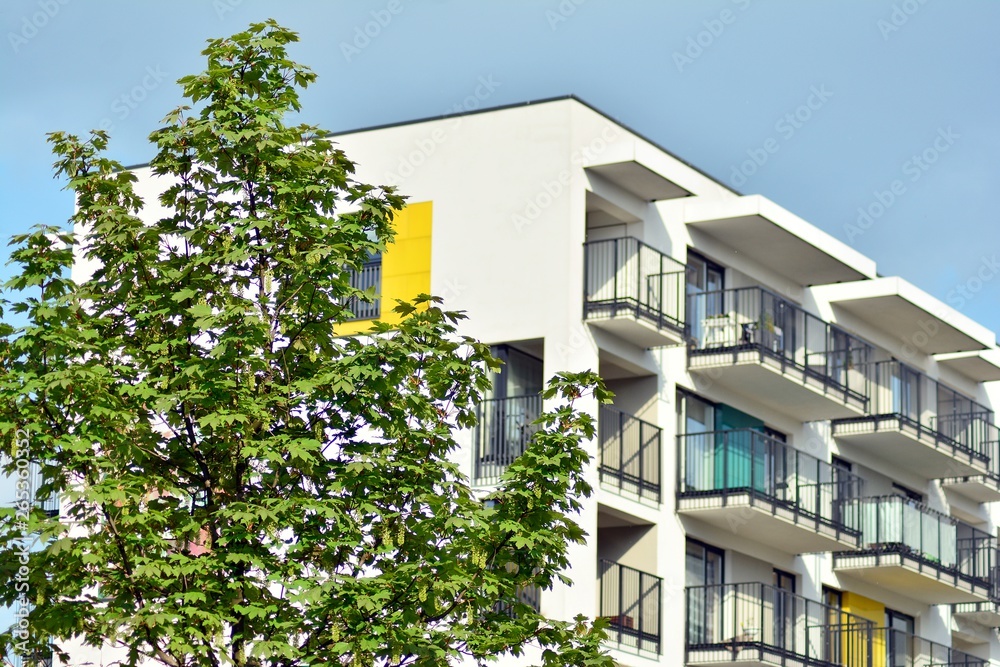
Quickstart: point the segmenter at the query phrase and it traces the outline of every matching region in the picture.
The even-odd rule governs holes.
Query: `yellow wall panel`
[[[850,591],[844,591],[842,594],[842,604],[843,610],[872,621],[878,627],[882,627],[885,622],[885,608],[883,604],[879,602]]]
[[[873,622],[875,628],[882,628],[885,624],[885,608],[882,603],[849,591],[844,591],[841,598],[843,610]],[[876,632],[874,636],[871,649],[872,653],[871,667],[886,667],[887,650],[885,633]],[[850,667],[863,667],[867,662],[861,652],[845,650],[845,655],[849,656]]]
[[[396,325],[401,319],[393,310],[397,300],[410,301],[422,293],[431,293],[432,202],[420,202],[408,205],[394,217],[395,239],[387,248],[382,257],[381,298],[381,321]],[[373,320],[359,320],[337,326],[337,332],[346,335],[367,331]]]

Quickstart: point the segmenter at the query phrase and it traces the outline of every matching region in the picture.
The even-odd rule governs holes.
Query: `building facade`
[[[411,203],[399,218],[396,242],[355,277],[361,287],[375,286],[386,302],[427,292],[443,297],[445,308],[467,312],[462,332],[492,344],[505,363],[483,405],[478,429],[460,433],[459,460],[477,488],[490,489],[533,432],[531,422],[546,407],[538,394],[544,380],[559,371],[597,370],[615,393],[614,405],[582,404],[599,421],[589,476],[595,490],[578,519],[590,538],[571,549],[573,586],[525,592],[546,616],[566,619],[581,613],[610,620],[608,648],[621,665],[808,665],[854,667],[1000,666],[997,519],[992,504],[1000,500],[1000,440],[991,405],[1000,399],[1000,355],[994,333],[900,278],[879,276],[875,262],[762,196],[739,194],[573,97],[343,133],[335,139],[357,164],[360,181],[398,185]],[[356,304],[357,320],[344,333],[367,329],[368,319],[392,315],[387,304]],[[138,169],[137,193],[151,200],[156,188],[146,169]],[[96,664],[112,656],[87,653]]]
[[[485,403],[477,431],[462,434],[461,460],[474,484],[488,490],[531,435],[531,420],[545,407],[537,394],[544,379],[561,370],[597,369],[615,394],[613,406],[586,405],[599,422],[590,475],[596,490],[580,517],[589,541],[573,550],[572,587],[542,591],[532,598],[546,615],[568,619],[579,612],[611,620],[609,647],[621,665],[776,665],[911,666],[1000,664],[997,528],[991,504],[1000,499],[1000,453],[991,400],[999,400],[1000,358],[994,333],[900,278],[880,276],[873,261],[762,196],[740,195],[573,97],[341,134],[336,138],[366,181],[395,184],[416,203],[415,223],[428,243],[390,247],[382,259],[388,268],[402,261],[430,267],[430,291],[469,315],[463,331],[493,345],[506,363]]]

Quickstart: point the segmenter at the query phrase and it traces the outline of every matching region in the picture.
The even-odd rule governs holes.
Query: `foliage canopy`
[[[337,325],[350,317],[347,299],[373,297],[351,287],[350,274],[393,239],[392,221],[405,199],[392,190],[355,181],[353,163],[316,126],[283,124],[316,75],[287,57],[296,35],[270,20],[207,45],[207,70],[179,81],[193,107],[179,106],[149,138],[157,150],[149,168],[162,186],[157,203],[144,201],[136,192],[136,175],[105,155],[108,136],[97,130],[86,141],[61,133],[50,134],[57,169],[77,198],[74,233],[45,226],[13,240],[19,273],[6,287],[25,296],[5,305],[29,324],[0,331],[0,419],[7,474],[26,458],[44,467],[42,494],[62,497],[61,517],[33,510],[25,526],[10,509],[0,515],[0,603],[12,604],[26,585],[32,607],[27,639],[12,628],[0,640],[23,651],[51,640],[65,661],[65,640],[120,647],[125,665],[151,661],[172,666],[441,665],[469,656],[476,662],[538,644],[545,665],[610,665],[600,651],[601,623],[547,621],[517,596],[527,586],[549,587],[567,564],[567,544],[585,538],[572,516],[590,490],[582,474],[589,458],[580,443],[594,436],[594,422],[572,404],[586,393],[608,398],[593,373],[558,375],[543,393],[552,406],[527,451],[509,467],[497,491],[483,504],[452,460],[455,430],[476,424],[476,409],[498,364],[485,345],[458,334],[459,313],[447,312],[429,295],[396,307],[404,318],[398,327],[377,323],[366,337],[338,337]],[[26,533],[42,536],[22,570],[20,540]],[[96,267],[90,275],[70,278],[74,262]]]

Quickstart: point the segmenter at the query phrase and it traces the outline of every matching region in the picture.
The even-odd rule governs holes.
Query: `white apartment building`
[[[584,405],[600,422],[589,475],[595,490],[579,518],[590,539],[572,549],[571,588],[526,592],[549,617],[602,616],[612,622],[608,647],[621,665],[924,667],[1000,665],[1000,594],[996,502],[1000,500],[1000,440],[991,405],[1000,399],[1000,355],[994,333],[901,278],[879,276],[875,262],[762,196],[739,194],[577,99],[570,97],[343,133],[336,137],[365,182],[396,184],[410,199],[393,245],[358,276],[360,283],[377,285],[385,300],[429,291],[444,298],[446,308],[468,312],[462,332],[492,344],[507,362],[483,408],[478,430],[460,433],[461,462],[477,487],[489,488],[531,435],[530,421],[545,407],[536,392],[555,371],[597,369],[616,395],[613,406]],[[137,169],[139,195],[154,192],[148,169]],[[358,307],[359,323],[382,314],[377,306]]]
[[[600,423],[590,474],[596,490],[580,518],[590,540],[573,552],[572,586],[537,594],[542,613],[565,619],[580,612],[612,620],[611,651],[621,665],[819,665],[917,667],[1000,664],[997,523],[991,503],[1000,499],[1000,453],[991,400],[1000,400],[1000,355],[994,333],[901,278],[880,276],[875,262],[762,196],[739,194],[573,97],[345,133],[335,138],[358,165],[360,180],[398,185],[420,212],[401,218],[402,248],[390,248],[382,260],[394,276],[405,261],[448,308],[468,311],[463,332],[493,344],[507,363],[484,407],[479,430],[463,435],[462,461],[475,484],[489,487],[530,435],[529,422],[543,407],[537,393],[544,379],[561,370],[597,369],[616,395],[613,407],[588,406]],[[383,294],[413,291],[404,283],[383,284]]]

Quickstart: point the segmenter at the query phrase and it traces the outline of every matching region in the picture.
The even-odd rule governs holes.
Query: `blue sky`
[[[57,129],[80,133],[104,125],[112,134],[111,155],[125,164],[145,162],[153,155],[146,138],[167,110],[181,102],[175,79],[203,68],[199,53],[206,39],[230,34],[269,16],[302,34],[293,56],[321,76],[304,97],[304,119],[334,131],[442,114],[462,105],[484,78],[494,84],[484,107],[573,93],[740,191],[765,195],[875,259],[882,274],[902,276],[995,330],[1000,330],[1000,238],[995,201],[1000,173],[1000,2],[985,0],[697,0],[612,2],[608,0],[389,0],[328,2],[231,0],[121,1],[117,0],[5,0],[0,7],[0,85],[0,232],[5,238],[36,223],[65,224],[73,200],[51,176],[51,161],[43,133]]]

